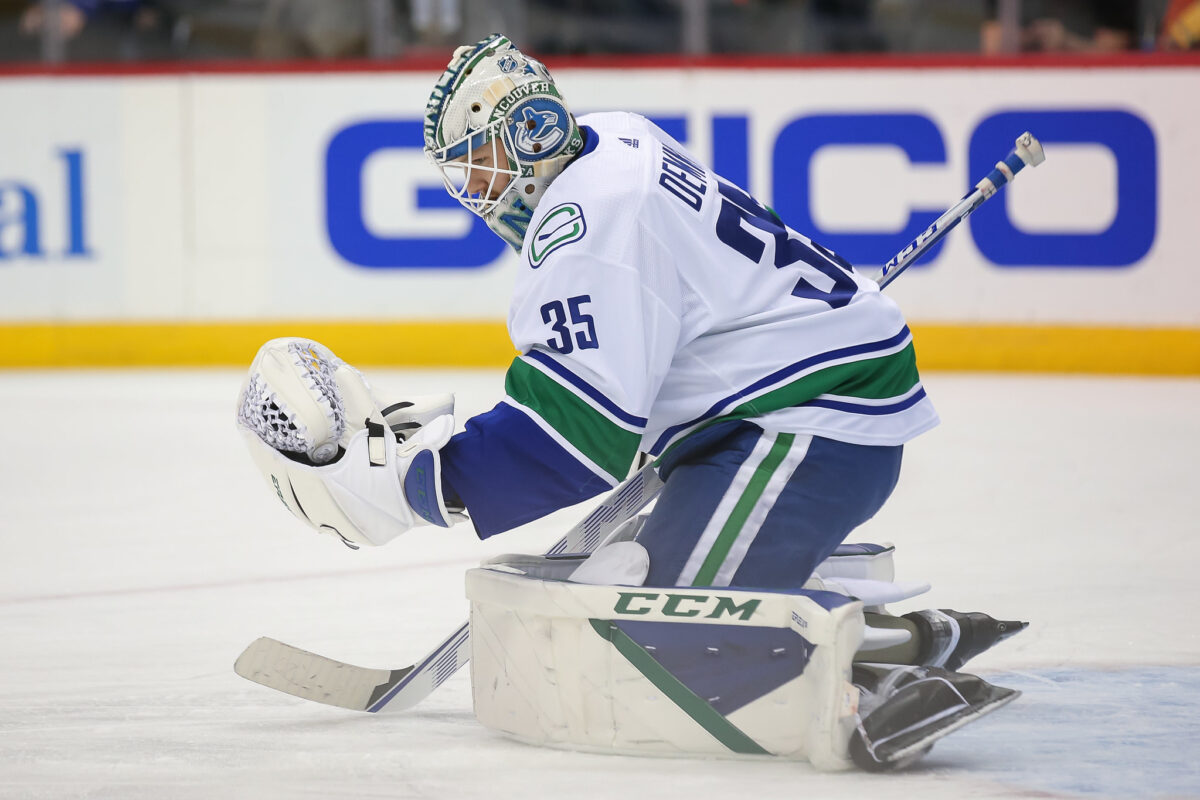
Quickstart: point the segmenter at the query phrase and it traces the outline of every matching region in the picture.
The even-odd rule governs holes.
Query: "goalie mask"
[[[583,147],[582,135],[544,64],[519,52],[506,37],[495,33],[479,43],[458,48],[434,89],[427,107],[424,128],[425,152],[442,173],[448,192],[467,208],[483,218],[491,229],[519,252],[533,211],[551,181]]]

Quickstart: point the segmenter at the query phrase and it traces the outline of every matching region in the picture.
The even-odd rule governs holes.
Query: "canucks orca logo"
[[[567,140],[569,119],[565,107],[549,98],[538,98],[529,101],[514,109],[510,130],[515,147],[526,161],[536,161],[556,154]]]

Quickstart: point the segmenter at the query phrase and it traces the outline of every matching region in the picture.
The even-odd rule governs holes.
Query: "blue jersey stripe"
[[[651,448],[650,453],[658,453],[678,434],[705,421],[718,416],[750,395],[787,379],[799,373],[828,362],[887,350],[899,346],[911,336],[908,326],[904,326],[897,334],[884,340],[847,347],[821,353],[791,364],[720,400],[701,415],[689,421],[667,428]]]
[[[640,430],[645,428],[647,424],[647,419],[630,414],[622,409],[603,393],[572,372],[563,365],[550,356],[540,351],[532,350],[523,355],[524,357],[536,361],[549,369],[561,377],[572,386],[590,398],[615,418]]]
[[[915,405],[926,397],[925,389],[921,388],[911,396],[897,402],[884,405],[869,405],[839,400],[834,400],[823,398],[815,398],[805,403],[804,407],[818,407],[853,413],[869,415],[884,415],[901,412]]]

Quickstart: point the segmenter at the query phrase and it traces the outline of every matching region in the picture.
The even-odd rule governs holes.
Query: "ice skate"
[[[851,758],[859,768],[870,771],[883,771],[901,769],[914,763],[926,754],[937,740],[1016,699],[1020,691],[992,685],[973,675],[930,666],[889,668],[878,665],[854,664],[853,681],[861,693],[858,724],[850,740],[849,749]]]
[[[953,670],[958,670],[968,661],[1027,627],[1027,622],[997,620],[982,612],[959,612],[948,609],[928,609],[903,615],[904,619],[910,620],[917,626],[923,645],[917,661],[921,664]]]

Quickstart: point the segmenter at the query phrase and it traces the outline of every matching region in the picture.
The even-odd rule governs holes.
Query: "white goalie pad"
[[[590,585],[482,568],[467,573],[467,593],[471,603],[471,664],[475,714],[483,725],[529,743],[562,748],[632,754],[724,757],[771,756],[808,761],[821,770],[849,768],[848,743],[856,721],[858,691],[850,682],[851,661],[863,638],[862,604],[837,593],[801,590],[785,593],[704,588]]]

